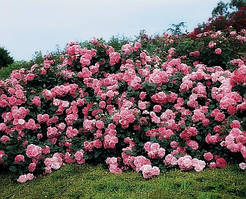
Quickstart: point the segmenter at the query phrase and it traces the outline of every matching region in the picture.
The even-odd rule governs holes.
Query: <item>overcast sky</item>
[[[186,22],[188,31],[191,31],[197,24],[207,20],[211,15],[211,11],[217,4],[219,0],[86,0],[0,0],[0,45],[8,49],[15,60],[26,60],[31,59],[35,52],[41,50],[43,54],[56,50],[57,46],[64,48],[66,44],[71,41],[81,41],[88,40],[94,37],[102,37],[107,40],[114,35],[123,35],[134,38],[134,35],[138,34],[140,30],[144,29],[151,35],[162,33],[172,24],[176,24],[182,21]],[[223,1],[228,3],[228,0]]]

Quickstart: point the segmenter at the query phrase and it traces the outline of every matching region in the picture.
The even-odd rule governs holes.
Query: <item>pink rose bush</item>
[[[230,70],[218,65],[205,65],[202,61],[204,54],[203,49],[191,49],[188,54],[180,54],[180,50],[175,48],[176,40],[171,36],[166,34],[157,39],[165,44],[162,50],[156,49],[154,54],[145,49],[146,41],[152,42],[149,37],[144,37],[138,42],[130,42],[121,46],[118,51],[101,40],[93,39],[86,48],[72,41],[66,48],[65,53],[61,55],[59,59],[53,59],[51,55],[46,56],[42,64],[33,66],[30,70],[14,70],[9,79],[0,81],[0,166],[19,175],[17,181],[21,183],[31,180],[38,174],[48,174],[70,163],[82,164],[87,163],[103,163],[107,165],[110,172],[117,174],[130,169],[140,173],[147,179],[158,176],[163,169],[178,168],[183,171],[194,170],[199,172],[205,169],[225,168],[230,161],[238,163],[242,170],[246,170],[246,98],[245,94],[246,82],[246,64],[241,58],[230,60],[228,64],[235,66]],[[203,39],[208,43],[202,46],[218,61],[227,51],[221,44],[223,33],[207,32],[197,36],[194,40]],[[245,45],[245,42],[233,34],[232,39]],[[241,35],[246,33],[235,33]]]

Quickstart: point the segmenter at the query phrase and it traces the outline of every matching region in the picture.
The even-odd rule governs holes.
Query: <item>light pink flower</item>
[[[17,180],[17,182],[21,183],[25,183],[25,182],[33,179],[34,177],[34,175],[30,173],[22,175],[21,174]]]
[[[243,162],[239,164],[240,169],[245,170],[246,170],[246,163],[244,162]]]
[[[42,152],[42,148],[36,145],[32,144],[31,144],[27,146],[26,153],[27,157],[32,158],[39,159],[40,155],[41,157]]]
[[[142,172],[144,178],[147,179],[151,178],[155,176],[158,176],[160,174],[160,170],[159,168],[155,166],[153,167],[150,165],[143,165],[140,169]]]
[[[74,156],[76,161],[77,161],[78,164],[82,164],[86,161],[85,160],[83,156],[84,156],[84,152],[81,148],[81,150],[77,151]]]

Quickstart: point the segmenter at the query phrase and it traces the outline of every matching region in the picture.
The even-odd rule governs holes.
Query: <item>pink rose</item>
[[[223,168],[225,168],[227,165],[227,161],[226,163],[225,159],[221,158],[218,158],[216,161],[216,167]]]
[[[86,161],[85,160],[83,156],[84,156],[84,152],[81,148],[81,150],[77,151],[74,156],[76,161],[77,161],[78,164],[82,164]]]
[[[37,107],[41,106],[41,101],[40,97],[36,96],[32,99],[32,104],[36,105]]]
[[[17,163],[26,161],[25,160],[25,159],[23,155],[18,155],[15,157],[15,162]]]
[[[34,172],[36,168],[36,163],[30,163],[28,167],[29,172]]]
[[[211,161],[213,158],[213,154],[211,152],[207,152],[206,154],[205,152],[203,156],[206,161]]]
[[[218,55],[222,53],[222,50],[220,48],[216,48],[215,50],[215,54],[217,54]]]
[[[34,175],[30,173],[27,174],[26,174],[19,176],[19,178],[17,180],[17,182],[24,183],[27,181],[32,180],[34,177]]]
[[[10,141],[10,138],[8,136],[4,135],[0,138],[1,143],[5,144]]]
[[[50,147],[48,146],[44,146],[46,147],[42,148],[42,153],[45,154],[49,154],[50,152]]]
[[[239,164],[240,169],[245,170],[246,170],[246,163],[243,162]]]
[[[154,176],[158,176],[160,174],[160,170],[159,168],[155,166],[153,167],[150,165],[143,165],[140,170],[141,170],[144,178],[147,179],[148,179]]]
[[[40,155],[41,157],[42,152],[42,148],[33,144],[31,144],[27,146],[26,153],[27,157],[32,158],[39,159]]]
[[[211,162],[209,165],[210,170],[211,169],[215,169],[216,167],[216,163],[215,162]]]
[[[154,105],[153,110],[154,112],[159,113],[161,112],[162,108],[160,105]]]
[[[96,123],[96,127],[99,129],[103,129],[104,127],[104,122],[100,120],[97,120]]]

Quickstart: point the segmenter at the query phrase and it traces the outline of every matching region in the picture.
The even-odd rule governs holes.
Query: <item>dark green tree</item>
[[[0,68],[2,68],[8,65],[13,63],[14,61],[14,59],[10,56],[8,51],[5,49],[1,47],[0,50]]]

